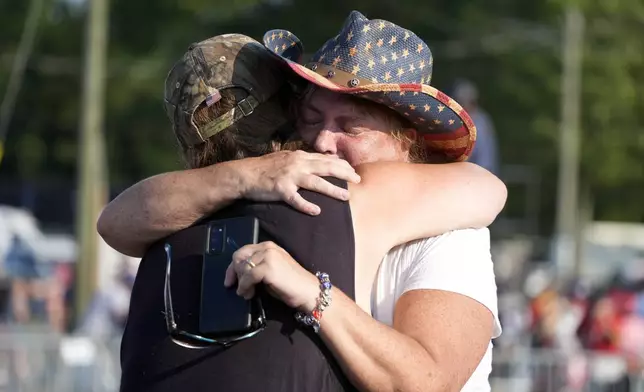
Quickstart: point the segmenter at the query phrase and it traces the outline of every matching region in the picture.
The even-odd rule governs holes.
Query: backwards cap
[[[175,134],[182,146],[187,147],[197,145],[252,113],[256,108],[276,94],[285,81],[285,73],[282,63],[263,45],[249,37],[239,34],[224,34],[191,45],[182,58],[174,66],[166,78],[164,100],[167,114],[172,122]],[[221,91],[228,88],[243,89],[248,95],[239,100],[234,108],[208,124],[198,127],[194,122],[193,116],[197,108],[205,102],[209,106],[221,100]]]

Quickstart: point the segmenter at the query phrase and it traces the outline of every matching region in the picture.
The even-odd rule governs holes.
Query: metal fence
[[[118,392],[119,381],[118,342],[105,343],[85,337],[63,336],[45,333],[18,331],[0,333],[0,392]]]
[[[493,371],[490,379],[493,392],[644,392],[644,375],[641,368],[639,371],[633,370],[626,358],[616,354],[593,352],[580,352],[573,354],[549,350],[538,350],[523,348],[507,350],[498,350],[494,352]]]
[[[116,392],[119,388],[120,373],[119,360],[119,340],[114,340],[107,343],[85,337],[56,335],[46,332],[24,331],[0,331],[0,392]],[[570,356],[561,352],[520,348],[495,350],[493,370],[490,380],[493,392],[644,392],[644,374],[629,374],[626,360],[619,356],[585,352]]]

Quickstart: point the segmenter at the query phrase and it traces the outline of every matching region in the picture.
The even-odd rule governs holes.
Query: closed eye
[[[362,133],[365,129],[365,125],[358,118],[352,117],[341,119],[340,124],[345,133],[352,135],[356,135]]]
[[[321,120],[317,120],[301,119],[302,123],[306,125],[315,125],[321,123]]]
[[[307,126],[314,126],[318,125],[322,123],[322,119],[312,118],[301,117],[298,122],[299,122],[300,125]]]
[[[359,127],[346,127],[348,128],[344,128],[344,133],[350,136],[357,136],[363,133],[364,129],[365,128]]]

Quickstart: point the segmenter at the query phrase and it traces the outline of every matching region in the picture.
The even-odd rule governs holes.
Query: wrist
[[[213,205],[216,205],[221,202],[223,197],[225,202],[231,203],[236,200],[244,198],[247,192],[249,183],[245,177],[248,175],[243,168],[243,160],[236,160],[217,164],[209,167],[214,171],[211,178],[221,178],[223,181],[211,185],[212,192],[210,192],[212,197],[210,198]]]
[[[306,293],[304,297],[306,299],[302,305],[297,308],[298,311],[308,314],[312,313],[317,307],[320,294],[320,282],[315,276],[311,274],[311,278],[307,284],[307,288]]]
[[[316,280],[318,280],[318,295],[313,305],[310,301],[308,301],[300,307],[298,312],[295,315],[296,320],[305,325],[312,327],[315,332],[319,333],[321,320],[323,316],[323,312],[331,305],[332,299],[331,295],[332,285],[327,274],[323,272],[317,272],[315,276]]]
[[[232,190],[231,194],[236,199],[249,198],[249,196],[252,192],[257,181],[254,176],[257,169],[254,163],[258,158],[246,158],[242,159],[226,162],[226,166],[227,174],[231,183]]]

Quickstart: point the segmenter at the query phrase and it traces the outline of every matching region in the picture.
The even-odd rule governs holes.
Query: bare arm
[[[397,284],[405,292],[396,302],[392,326],[387,326],[371,318],[352,301],[341,294],[334,294],[333,303],[323,314],[321,328],[322,337],[354,384],[364,391],[422,391],[427,392],[460,391],[481,361],[495,332],[494,311],[496,311],[496,288],[489,246],[489,232],[485,229],[450,232],[420,250],[411,270],[403,274]]]
[[[356,169],[362,179],[361,184],[350,184],[352,213],[355,225],[359,225],[356,234],[372,243],[382,244],[381,251],[385,252],[395,246],[412,240],[440,235],[452,230],[485,227],[492,223],[504,206],[508,192],[502,181],[485,169],[470,163],[457,163],[436,165],[389,162],[381,162],[362,165]],[[397,230],[390,230],[394,224]],[[359,237],[356,242],[361,243]]]
[[[407,293],[397,302],[393,329],[374,319],[338,290],[333,290],[333,305],[325,311],[321,326],[321,336],[340,363],[345,373],[361,391],[421,391],[428,392],[459,391],[467,381],[484,355],[492,335],[493,318],[489,311],[472,299],[455,293],[432,290],[416,290]]]
[[[241,196],[240,177],[233,175],[233,167],[227,163],[205,168],[160,174],[141,181],[127,189],[105,207],[100,216],[97,225],[98,232],[110,246],[124,254],[140,258],[151,243],[172,233],[190,226],[204,216],[213,211],[223,208]]]
[[[324,180],[321,176],[331,176],[358,183],[361,179],[347,162],[336,158],[299,151],[282,151],[256,158],[250,158],[223,163],[204,168],[161,174],[142,181],[129,188],[106,206],[99,218],[97,225],[98,232],[110,246],[120,252],[131,256],[140,257],[151,243],[168,235],[191,225],[201,218],[225,207],[236,199],[245,198],[260,201],[284,201],[300,211],[314,215],[319,214],[319,208],[305,200],[297,191],[301,188],[312,190],[342,200],[348,200],[348,192]]]
[[[320,329],[321,337],[353,384],[361,391],[394,392],[414,391],[433,392],[460,391],[484,357],[495,331],[496,293],[492,261],[489,250],[489,231],[485,229],[450,232],[432,241],[427,240],[410,252],[418,258],[402,272],[396,285],[404,294],[398,299],[393,316],[393,325],[387,325],[373,318],[337,288],[332,289],[332,302],[322,315]],[[254,293],[254,285],[263,282],[271,294],[290,307],[309,313],[315,307],[320,289],[318,279],[298,264],[287,252],[270,242],[245,246],[236,252],[226,274],[226,285],[230,286],[238,279],[237,293],[249,299]],[[250,258],[255,266],[250,268],[245,261]]]

